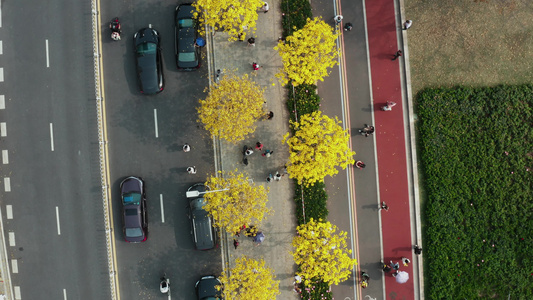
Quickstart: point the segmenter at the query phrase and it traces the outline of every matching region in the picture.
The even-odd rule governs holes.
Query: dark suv
[[[207,250],[215,248],[217,245],[217,233],[213,225],[212,219],[207,212],[202,208],[206,203],[206,201],[202,194],[209,190],[203,183],[197,183],[189,188],[188,192],[194,191],[198,192],[199,195],[189,200],[189,216],[191,223],[193,239],[197,250]]]
[[[148,225],[146,209],[146,200],[145,196],[144,183],[142,179],[134,176],[130,176],[123,180],[120,185],[121,192],[122,208],[123,229],[124,237],[127,242],[137,243],[147,241]]]
[[[176,7],[175,16],[175,51],[177,66],[179,70],[190,71],[200,68],[200,48],[195,45],[198,34],[198,27],[193,15],[196,9],[189,3],[181,4]]]
[[[147,28],[143,28],[134,34],[134,43],[136,62],[137,72],[141,93],[148,94],[155,94],[164,90],[164,79],[160,43],[161,40],[158,32],[150,26]]]

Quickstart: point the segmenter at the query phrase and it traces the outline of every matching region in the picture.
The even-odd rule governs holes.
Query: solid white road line
[[[12,267],[12,273],[18,273],[18,264],[17,259],[11,259]]]
[[[17,300],[21,300],[21,295],[20,286],[14,286],[15,299]]]
[[[164,213],[164,209],[163,198],[162,194],[160,194],[160,199],[161,215],[162,223],[165,223]]]
[[[51,145],[51,151],[54,151],[54,142],[53,127],[53,123],[50,123],[50,129]]]
[[[10,182],[10,177],[5,177],[4,180],[4,186],[5,192],[9,192],[11,191]]]
[[[9,150],[2,150],[2,160],[3,164],[9,164],[8,151]]]
[[[0,39],[0,55],[4,54],[3,53],[3,43]]]
[[[0,95],[0,109],[5,109],[5,95]]]
[[[16,246],[15,239],[15,234],[14,232],[10,232],[8,233],[9,245],[12,247]]]
[[[60,225],[59,214],[58,208],[56,205],[56,215],[57,227],[58,235],[61,235]]]
[[[48,69],[49,67],[49,52],[48,39],[46,39],[46,65]]]
[[[158,128],[157,113],[157,109],[154,109],[154,114],[155,130],[155,137],[158,138]]]
[[[2,137],[6,137],[7,135],[7,131],[6,122],[0,122],[0,136]]]
[[[63,289],[64,300],[68,300],[67,299],[66,289]]]
[[[13,214],[12,205],[6,205],[6,213],[7,219],[13,219]]]

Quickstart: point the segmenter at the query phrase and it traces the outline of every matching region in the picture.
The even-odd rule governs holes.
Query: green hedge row
[[[311,218],[326,220],[328,214],[327,205],[326,207],[328,197],[326,193],[324,183],[317,183],[313,186],[307,187],[299,185],[294,179],[295,192],[296,216],[299,225],[304,223]],[[290,114],[291,121],[297,121],[300,116],[319,110],[320,106],[320,97],[316,94],[317,85],[301,85],[293,88],[291,84],[287,86],[288,94],[287,107]],[[311,7],[308,0],[282,0],[281,7],[283,15],[283,37],[287,37],[294,31],[302,28],[305,26],[307,18],[312,18]],[[333,296],[329,284],[317,280],[309,286],[302,284],[301,293],[300,295],[302,299],[317,300],[332,300]]]
[[[425,182],[424,187],[427,196],[423,210],[425,215],[424,252],[427,268],[426,296],[430,299],[467,299],[484,298],[511,299],[533,299],[533,215],[532,164],[533,85],[480,88],[457,87],[450,89],[427,89],[417,94],[417,101],[419,150]]]

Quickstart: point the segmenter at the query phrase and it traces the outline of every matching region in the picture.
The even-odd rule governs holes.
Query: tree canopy
[[[230,172],[219,171],[221,176],[210,176],[205,184],[212,190],[221,190],[219,191],[205,194],[204,196],[208,203],[203,208],[214,218],[214,225],[220,228],[225,228],[227,232],[233,234],[239,231],[243,225],[254,223],[260,223],[272,210],[266,207],[268,189],[260,185],[250,182],[247,175],[243,173],[239,173],[235,170]]]
[[[285,84],[290,81],[293,85],[308,84],[315,84],[318,80],[323,81],[324,77],[328,76],[328,68],[332,67],[337,64],[338,51],[336,45],[336,40],[338,35],[331,26],[327,24],[320,18],[308,19],[307,24],[301,29],[296,31],[291,35],[287,37],[285,42],[280,41],[274,49],[278,50],[283,62],[283,71],[275,75]]]
[[[236,259],[236,266],[230,270],[230,276],[228,277],[226,272],[224,271],[220,277],[224,292],[225,299],[244,300],[269,300],[276,299],[276,296],[280,294],[279,289],[279,281],[275,280],[275,275],[273,269],[266,267],[263,259],[259,260],[255,260],[244,256]],[[219,291],[222,287],[218,287]]]
[[[356,264],[356,260],[351,258],[351,250],[347,248],[346,239],[347,233],[342,231],[337,233],[337,227],[329,222],[323,222],[321,219],[317,221],[311,219],[308,223],[297,226],[298,235],[293,240],[292,244],[295,250],[292,254],[296,263],[300,266],[297,274],[301,276],[306,283],[310,283],[312,279],[318,279],[331,284],[338,284],[343,281],[347,280]]]
[[[354,163],[352,156],[356,153],[348,147],[349,136],[347,131],[340,126],[341,122],[336,117],[332,119],[325,115],[322,115],[319,110],[310,114],[303,115],[298,123],[290,121],[295,130],[294,136],[290,137],[288,132],[284,137],[283,142],[288,144],[290,149],[289,161],[287,165],[287,170],[290,177],[296,179],[299,184],[311,185],[317,182],[322,182],[327,175],[331,176],[339,173],[335,166],[339,166],[344,169],[350,164]]]
[[[240,77],[233,74],[229,74],[225,76],[209,90],[209,94],[205,100],[199,100],[200,105],[197,109],[199,116],[199,120],[210,133],[228,141],[234,143],[244,140],[247,135],[253,133],[256,128],[255,122],[265,114],[263,110],[264,98],[264,88],[261,88],[258,84],[251,80],[247,74]]]
[[[231,41],[239,39],[244,40],[248,32],[249,33],[254,34],[255,32],[258,15],[257,11],[264,5],[264,1],[258,0],[227,0],[223,1],[217,0],[198,0],[193,3],[193,5],[200,14],[198,14],[198,19],[202,25],[212,26],[215,31],[221,30],[228,33]]]

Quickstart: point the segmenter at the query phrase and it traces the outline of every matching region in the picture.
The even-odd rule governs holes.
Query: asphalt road
[[[317,85],[322,104],[321,110],[330,117],[337,116],[351,133],[351,145],[356,154],[354,159],[363,161],[366,165],[365,169],[340,170],[336,176],[325,178],[326,188],[329,197],[328,204],[329,215],[327,219],[353,238],[349,242],[358,261],[357,269],[368,273],[370,277],[369,285],[362,293],[362,297],[367,295],[372,299],[383,299],[383,274],[379,267],[381,256],[381,232],[378,207],[377,162],[375,154],[375,142],[373,136],[366,138],[357,132],[366,124],[373,124],[367,44],[363,1],[335,1],[342,4],[335,9],[343,15],[343,24],[349,22],[353,24],[353,29],[349,32],[343,31],[338,43],[345,59],[340,62],[340,66],[333,68],[330,75]],[[358,287],[360,273],[356,271],[350,279],[331,288],[336,299],[358,299],[356,291]],[[313,16],[321,16],[327,22],[333,25],[333,18],[336,13],[332,1],[312,1]]]
[[[103,57],[110,165],[112,184],[113,210],[120,295],[122,299],[151,299],[166,298],[158,292],[159,278],[165,272],[170,279],[173,299],[194,299],[194,284],[203,275],[218,275],[222,269],[219,249],[201,252],[194,250],[190,224],[187,214],[185,192],[189,186],[197,182],[205,182],[207,175],[214,173],[214,163],[212,142],[207,132],[198,127],[196,109],[199,99],[205,96],[204,89],[207,85],[207,65],[204,59],[202,69],[194,72],[177,72],[174,53],[174,32],[173,21],[176,1],[147,2],[143,1],[130,1],[125,4],[109,2],[101,3],[103,35]],[[150,24],[161,34],[165,81],[165,90],[159,94],[151,96],[140,95],[136,75],[133,48],[133,33]],[[141,176],[146,182],[149,225],[148,241],[140,244],[130,244],[123,241],[120,207],[119,185],[122,179],[130,175]],[[122,41],[116,42],[110,39],[106,22],[118,16],[122,24]],[[190,176],[185,170],[189,166],[197,166],[198,173]],[[184,143],[189,143],[193,149],[188,154],[181,150]]]
[[[49,1],[45,2],[3,1],[0,34],[2,45],[0,64],[4,71],[4,82],[0,83],[1,94],[5,96],[5,109],[0,111],[0,118],[6,125],[5,136],[0,139],[4,156],[1,171],[3,187],[1,197],[5,234],[10,237],[7,247],[15,296],[25,299],[43,299],[43,295],[50,299],[110,299],[109,286],[98,162],[98,151],[92,62],[90,2],[73,2]],[[12,220],[7,214],[10,207],[13,214]]]

